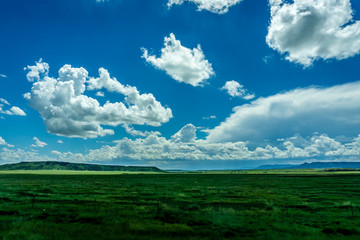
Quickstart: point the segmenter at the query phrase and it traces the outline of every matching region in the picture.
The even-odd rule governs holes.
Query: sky
[[[352,0],[265,0],[261,1],[241,0],[55,0],[13,0],[0,2],[0,164],[28,161],[60,161],[105,164],[156,166],[165,169],[244,169],[266,164],[293,164],[316,161],[360,161],[360,75],[358,70],[360,61],[360,2]]]

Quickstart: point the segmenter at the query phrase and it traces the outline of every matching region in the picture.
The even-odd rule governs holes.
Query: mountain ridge
[[[292,164],[285,164],[279,165],[281,164],[267,165],[262,165],[256,168],[257,169],[305,169],[307,168],[312,169],[310,168],[317,169],[321,169],[342,168],[349,168],[360,169],[360,162],[313,162],[309,163],[305,162],[304,163],[296,165]]]

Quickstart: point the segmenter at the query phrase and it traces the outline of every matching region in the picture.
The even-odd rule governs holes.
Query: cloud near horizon
[[[8,144],[0,135],[0,146],[10,147],[14,147],[14,145]]]
[[[40,60],[35,66],[29,66],[25,69],[29,70],[27,77],[30,82],[34,82],[31,91],[23,96],[28,100],[30,106],[39,112],[44,121],[48,132],[54,134],[68,137],[91,138],[114,134],[114,130],[110,129],[104,129],[102,125],[115,127],[121,124],[130,124],[159,126],[163,123],[168,122],[172,116],[172,112],[170,108],[163,107],[155,98],[151,93],[140,94],[136,87],[122,85],[116,78],[111,78],[107,70],[103,68],[99,69],[99,78],[88,77],[88,72],[83,68],[74,68],[70,65],[65,65],[59,69],[59,78],[53,78],[48,76],[49,68],[48,64]],[[116,92],[125,96],[124,102],[117,102],[113,103],[107,102],[101,106],[97,100],[84,94],[86,90],[98,90],[105,89],[112,92]]]
[[[299,134],[305,136],[309,136],[315,132],[325,133],[334,137],[342,135],[354,137],[360,132],[360,81],[325,88],[315,87],[301,88],[267,97],[257,99],[249,103],[234,108],[232,114],[223,122],[218,126],[210,130],[207,139],[210,142],[230,142],[243,141],[262,142],[266,140],[274,141],[281,138],[286,138],[293,135]]]
[[[282,0],[270,0],[271,17],[266,38],[267,44],[273,49],[285,55],[288,61],[298,63],[308,68],[315,60],[322,59],[335,59],[342,60],[353,56],[360,53],[360,21],[353,21],[353,9],[352,11],[350,0],[319,0],[315,1],[303,0],[294,0],[292,4]]]
[[[244,0],[169,0],[167,4],[169,8],[173,5],[181,5],[185,2],[190,2],[196,4],[198,8],[197,10],[199,11],[206,10],[215,13],[220,14],[224,14],[228,12],[230,7],[231,7],[239,3]]]
[[[215,74],[211,64],[205,58],[205,56],[199,44],[197,48],[193,48],[192,50],[181,45],[181,42],[175,38],[175,36],[172,32],[169,37],[164,37],[164,46],[161,50],[161,56],[157,57],[154,55],[149,55],[148,50],[144,48],[142,48],[143,53],[142,58],[143,58],[157,68],[164,71],[175,80],[179,82],[183,82],[191,85],[195,87],[198,86],[203,86],[206,80]]]
[[[164,164],[169,161],[185,160],[192,161],[223,161],[232,160],[236,161],[247,160],[274,160],[285,159],[289,161],[303,160],[352,161],[358,161],[358,156],[360,153],[360,135],[346,142],[340,142],[324,134],[315,134],[309,138],[303,138],[299,135],[285,139],[277,146],[269,144],[263,147],[258,147],[252,150],[247,147],[247,143],[239,141],[238,142],[212,143],[202,140],[196,140],[196,136],[192,134],[193,127],[189,127],[192,124],[185,126],[186,130],[181,130],[171,138],[167,139],[154,133],[149,135],[145,138],[131,139],[125,138],[116,141],[114,146],[105,145],[100,148],[91,150],[86,154],[67,152],[61,152],[53,149],[52,154],[56,155],[56,159],[32,152],[28,152],[20,149],[12,149],[5,148],[0,151],[0,158],[3,162],[59,160],[57,161],[80,162],[110,162],[123,159],[145,162],[149,162],[158,161],[159,165]],[[174,141],[174,136],[183,134],[183,136]],[[190,131],[192,133],[187,136]]]

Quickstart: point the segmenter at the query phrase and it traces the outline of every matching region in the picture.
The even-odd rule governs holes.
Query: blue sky
[[[358,70],[360,55],[360,3],[356,1],[320,0],[316,2],[305,0],[286,1],[276,0],[265,1],[235,0],[155,0],[151,1],[131,0],[78,0],[31,1],[15,0],[0,2],[0,141],[0,164],[23,161],[51,160],[128,165],[154,165],[167,169],[211,169],[255,167],[262,164],[291,163],[322,160],[333,161],[358,161],[360,152],[360,78]]]

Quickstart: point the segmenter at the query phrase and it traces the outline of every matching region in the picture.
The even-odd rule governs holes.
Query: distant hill
[[[283,164],[276,164],[272,165],[262,165],[256,168],[257,169],[288,169],[292,168],[296,166],[297,166],[299,165]]]
[[[165,172],[157,167],[137,166],[128,166],[106,165],[91,164],[77,163],[62,162],[52,161],[42,161],[40,162],[23,162],[12,164],[8,164],[0,165],[0,171],[19,170],[63,170],[86,171],[119,171],[140,172]]]
[[[298,165],[262,165],[255,169],[310,169],[325,169],[336,168],[340,169],[344,168],[351,169],[360,169],[360,162],[315,162],[309,163],[305,162],[305,163]]]

